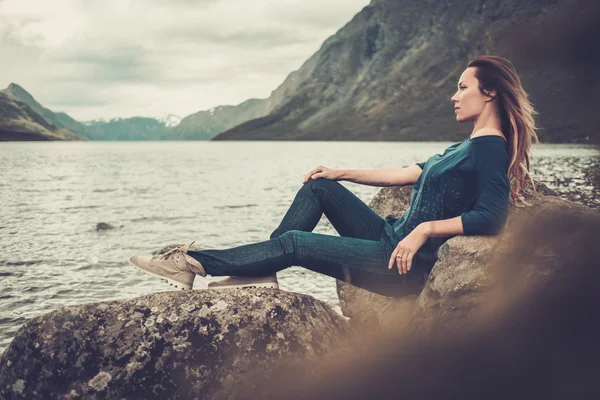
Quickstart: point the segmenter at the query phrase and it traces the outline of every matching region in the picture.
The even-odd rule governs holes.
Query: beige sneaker
[[[276,273],[271,275],[258,277],[253,277],[231,276],[221,280],[207,283],[204,289],[215,289],[217,290],[222,289],[245,288],[268,288],[279,289]]]
[[[194,241],[183,246],[178,246],[170,250],[165,253],[154,256],[134,256],[130,258],[130,262],[131,266],[149,275],[164,279],[172,285],[183,290],[191,290],[196,274],[206,277],[206,273],[201,263],[187,254]]]

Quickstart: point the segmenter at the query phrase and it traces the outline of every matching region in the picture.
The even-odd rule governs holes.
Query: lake
[[[398,167],[423,161],[448,147],[453,142],[331,142],[220,141],[212,142],[0,142],[0,248],[4,251],[0,256],[0,355],[20,326],[28,319],[68,305],[135,297],[172,288],[159,280],[136,272],[127,264],[130,255],[151,253],[166,245],[194,240],[200,248],[226,248],[266,240],[278,225],[308,172],[319,165],[337,169],[364,169]],[[598,161],[599,150],[591,146],[540,144],[533,147],[532,171],[535,179],[542,181],[566,198],[598,207],[597,189],[585,182],[582,169]],[[278,273],[281,289],[307,294],[324,301],[340,312],[334,279],[296,266]],[[341,181],[367,204],[381,188]],[[314,232],[338,235],[323,216]],[[112,224],[116,229],[97,231],[96,225],[102,222]]]

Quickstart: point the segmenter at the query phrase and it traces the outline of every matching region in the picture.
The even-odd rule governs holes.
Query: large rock
[[[158,398],[162,399],[181,398],[235,398],[237,383],[251,376],[265,375],[280,365],[284,355],[294,355],[301,360],[310,360],[337,346],[350,333],[347,323],[326,304],[305,295],[270,289],[246,289],[248,290],[164,292],[133,299],[67,307],[30,320],[20,329],[0,360],[0,399],[106,398],[111,399]]]
[[[512,221],[518,220],[522,216],[535,210],[546,210],[550,213],[553,207],[566,208],[588,208],[555,198],[556,193],[540,182],[534,180],[538,193],[538,197],[529,197],[527,201],[535,206],[527,208],[510,207],[508,220],[502,234],[493,236],[466,236],[460,235],[447,240],[438,250],[437,259],[422,292],[418,297],[411,292],[403,296],[389,297],[373,293],[338,280],[337,289],[343,314],[350,318],[354,326],[383,324],[387,320],[393,321],[394,326],[408,322],[419,297],[420,307],[434,306],[436,296],[442,297],[448,296],[452,288],[465,288],[463,302],[468,303],[468,292],[478,285],[490,255],[499,240],[511,234]],[[412,185],[397,187],[387,187],[380,190],[369,205],[374,210],[383,217],[389,214],[399,216],[406,211],[410,204]],[[441,290],[437,285],[447,285]]]
[[[524,266],[519,275],[503,278],[511,280],[515,286],[526,283],[527,291],[535,291],[536,286],[545,285],[556,273],[555,268],[559,265],[568,265],[571,250],[569,243],[581,236],[582,221],[597,221],[596,235],[600,236],[600,213],[585,206],[550,196],[544,196],[530,200],[532,207],[513,209],[508,218],[504,232],[496,237],[478,238],[459,236],[448,241],[440,248],[439,259],[431,273],[424,289],[418,298],[410,323],[411,329],[422,334],[428,334],[435,330],[443,329],[447,332],[454,330],[460,330],[466,319],[477,318],[485,313],[489,305],[483,299],[488,299],[498,285],[498,276],[491,273],[492,266],[501,258],[503,263],[514,263],[518,259]]]

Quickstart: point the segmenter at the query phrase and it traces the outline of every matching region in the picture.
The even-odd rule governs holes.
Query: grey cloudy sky
[[[65,111],[77,120],[138,116],[161,117],[171,113],[181,117],[220,105],[237,104],[249,98],[265,98],[294,70],[319,49],[322,43],[368,4],[370,0],[212,0],[0,0],[0,87],[4,88],[12,82],[19,84],[45,106],[55,111]]]

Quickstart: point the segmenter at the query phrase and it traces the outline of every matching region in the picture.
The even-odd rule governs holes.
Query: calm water
[[[326,142],[88,142],[20,143],[0,143],[0,249],[0,355],[6,347],[19,327],[27,320],[63,306],[132,297],[171,289],[159,280],[135,272],[127,263],[132,254],[147,254],[169,244],[195,240],[200,248],[225,248],[266,240],[281,220],[307,172],[319,165],[342,169],[367,169],[409,165],[443,151],[451,142],[422,143]],[[583,180],[583,168],[599,161],[597,149],[579,145],[544,145],[535,145],[532,171],[535,177],[575,201],[584,200],[597,208],[597,190]],[[281,289],[308,294],[327,302],[339,312],[334,280],[296,266],[278,273]],[[380,188],[341,182],[367,204]],[[324,216],[314,232],[337,235]],[[98,232],[95,228],[99,222],[111,223],[116,229]]]

